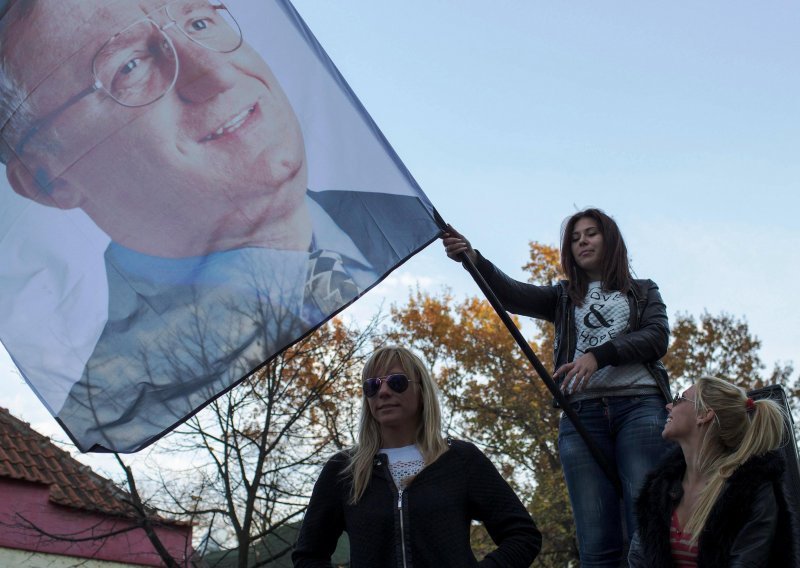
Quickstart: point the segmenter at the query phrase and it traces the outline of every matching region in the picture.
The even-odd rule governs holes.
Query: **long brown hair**
[[[586,295],[590,279],[584,270],[577,265],[572,250],[572,233],[577,222],[583,218],[590,218],[596,222],[599,230],[603,237],[603,254],[601,271],[602,275],[602,287],[606,290],[627,293],[631,287],[632,277],[630,270],[627,248],[618,226],[614,220],[600,209],[588,208],[574,214],[563,223],[561,234],[561,262],[562,270],[568,281],[568,294],[574,305],[581,305]]]

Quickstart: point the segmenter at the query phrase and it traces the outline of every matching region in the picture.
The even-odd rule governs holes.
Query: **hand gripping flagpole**
[[[571,421],[576,430],[582,438],[590,452],[616,490],[617,494],[622,497],[622,488],[620,479],[617,472],[610,464],[581,422],[575,412],[569,404],[560,389],[528,343],[497,297],[493,290],[464,251],[459,256],[462,262],[523,352],[561,408]],[[443,230],[447,230],[447,225],[437,211],[433,210],[435,219]]]

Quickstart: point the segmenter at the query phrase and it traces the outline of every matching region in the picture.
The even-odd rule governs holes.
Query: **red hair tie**
[[[746,412],[751,413],[755,411],[755,403],[753,399],[748,397],[746,401]]]

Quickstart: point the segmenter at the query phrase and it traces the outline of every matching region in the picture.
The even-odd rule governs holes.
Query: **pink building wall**
[[[160,567],[163,563],[143,530],[128,520],[53,504],[49,499],[49,489],[46,485],[0,477],[0,547],[12,548],[47,553]],[[188,566],[191,552],[191,526],[159,526],[156,530],[163,544],[179,564]],[[19,515],[46,533],[74,539],[70,541],[47,536],[25,526],[25,521]]]

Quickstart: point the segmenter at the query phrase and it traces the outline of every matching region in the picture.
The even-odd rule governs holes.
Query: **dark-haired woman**
[[[412,567],[463,568],[472,566],[528,568],[541,548],[541,536],[530,515],[507,483],[480,450],[470,443],[446,439],[442,435],[438,390],[426,367],[416,355],[403,347],[382,347],[371,356],[362,371],[363,394],[358,443],[353,449],[338,453],[328,461],[315,485],[293,556],[295,567],[330,567],[332,554],[342,532],[347,531],[350,543],[350,565],[356,567]],[[497,546],[478,563],[470,546],[470,527],[473,520],[481,521]]]
[[[581,567],[618,567],[624,559],[626,547],[625,536],[635,531],[634,502],[646,474],[659,463],[668,446],[659,435],[667,415],[663,406],[670,397],[667,375],[659,360],[667,351],[669,331],[666,309],[655,282],[632,278],[625,244],[615,221],[598,209],[587,209],[568,217],[562,229],[561,268],[567,279],[553,285],[539,286],[516,281],[503,273],[471,247],[465,237],[451,227],[442,239],[448,256],[457,261],[466,252],[508,311],[553,322],[555,327],[554,358],[554,376],[567,400],[611,465],[616,467],[623,486],[623,504],[612,485],[567,416],[562,415],[559,431],[559,451],[575,520]]]

